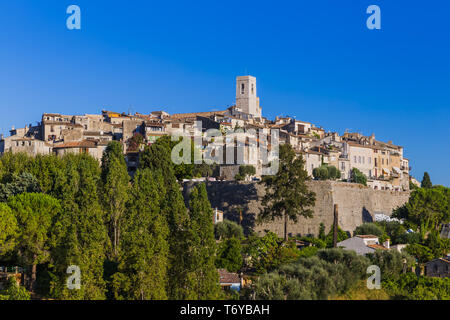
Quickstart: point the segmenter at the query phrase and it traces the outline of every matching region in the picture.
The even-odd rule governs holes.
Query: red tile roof
[[[218,269],[218,271],[220,278],[220,282],[221,284],[230,283],[241,283],[239,275],[236,273],[231,273],[229,272],[225,269]]]

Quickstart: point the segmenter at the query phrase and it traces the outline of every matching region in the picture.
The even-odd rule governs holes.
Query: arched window
[[[244,94],[245,92],[245,85],[243,82],[241,85],[241,94]]]

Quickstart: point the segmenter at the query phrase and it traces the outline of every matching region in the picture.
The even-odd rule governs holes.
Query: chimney
[[[383,244],[383,245],[385,248],[390,249],[390,240],[388,237]]]

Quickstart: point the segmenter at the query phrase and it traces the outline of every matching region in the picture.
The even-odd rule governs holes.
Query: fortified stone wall
[[[359,184],[329,181],[310,181],[307,186],[316,193],[316,200],[313,219],[300,218],[297,224],[290,222],[288,226],[288,232],[292,235],[306,235],[311,234],[317,236],[319,231],[319,226],[322,221],[325,225],[327,233],[330,229],[333,222],[333,210],[334,204],[338,204],[339,212],[339,225],[343,230],[353,232],[355,228],[365,222],[370,222],[374,220],[374,215],[380,213],[391,216],[393,210],[407,202],[409,197],[409,192],[395,191],[374,190]],[[247,234],[251,229],[261,234],[266,230],[273,231],[281,237],[284,231],[283,220],[278,220],[258,225],[255,220],[261,209],[261,200],[265,192],[263,186],[257,183],[229,181],[206,183],[208,194],[212,207],[224,211],[224,218],[234,221],[239,222],[240,218],[240,212],[242,212],[242,224]],[[184,185],[185,196],[194,183],[190,182]]]

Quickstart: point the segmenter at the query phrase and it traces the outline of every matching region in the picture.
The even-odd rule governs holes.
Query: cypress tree
[[[173,174],[169,177],[165,176],[165,190],[164,201],[162,205],[162,211],[167,220],[169,229],[168,241],[169,245],[169,268],[168,272],[169,278],[168,289],[169,299],[186,299],[189,288],[188,281],[189,245],[188,240],[188,214],[180,188]]]
[[[124,299],[157,300],[167,299],[167,291],[168,281],[167,277],[169,248],[167,239],[169,230],[166,218],[161,212],[160,206],[164,196],[164,189],[162,176],[155,177],[150,169],[138,170],[134,178],[134,185],[131,192],[129,207],[124,216],[123,229],[124,233],[121,239],[121,246],[127,250],[121,251],[118,272],[114,276],[115,297]]]
[[[129,192],[129,183],[130,177],[127,170],[127,166],[124,157],[121,144],[116,141],[111,141],[105,151],[102,161],[102,177],[103,189],[102,191],[104,208],[105,208],[107,216],[106,218],[109,225],[109,233],[112,245],[111,258],[116,261],[118,257],[121,229],[121,223],[122,217],[125,211],[125,207],[128,200]]]
[[[98,187],[100,183],[100,170],[97,160],[87,155],[80,155],[74,156],[70,155],[64,158],[66,170],[64,177],[65,182],[61,195],[62,210],[57,219],[54,232],[54,249],[52,253],[55,277],[52,283],[51,294],[54,298],[73,299],[105,299],[106,284],[103,278],[103,266],[109,244],[107,229],[104,223],[103,214],[98,195]],[[81,290],[69,290],[66,286],[66,280],[69,275],[66,273],[67,267],[73,265],[80,267],[81,273]]]
[[[425,172],[423,176],[422,182],[421,183],[421,187],[424,188],[430,188],[432,187],[432,183],[429,175],[428,172]]]
[[[188,279],[191,286],[187,298],[200,300],[217,299],[221,297],[221,292],[218,272],[215,266],[216,246],[214,234],[213,217],[213,212],[208,198],[205,184],[203,183],[194,187],[190,195],[189,208],[189,228],[188,232],[189,246],[189,274]]]

